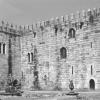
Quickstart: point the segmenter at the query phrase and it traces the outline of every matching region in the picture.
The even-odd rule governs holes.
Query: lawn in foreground
[[[3,95],[1,98],[0,96],[1,100],[100,100],[100,92],[80,92],[78,97],[74,96],[63,95],[63,96],[47,97],[49,96],[44,97],[40,97],[36,98],[35,97],[31,98],[29,97],[15,96],[8,96],[8,99],[7,96],[3,98]]]

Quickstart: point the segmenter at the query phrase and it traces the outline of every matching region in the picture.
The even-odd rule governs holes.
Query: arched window
[[[69,35],[68,33],[69,38],[75,38],[75,29],[71,28],[69,31]]]
[[[5,54],[5,44],[3,44],[3,54]]]
[[[92,78],[89,82],[90,86],[90,89],[94,90],[95,88],[95,82]]]
[[[66,58],[66,48],[64,47],[63,46],[60,50],[61,59],[62,58]]]
[[[28,53],[28,62],[30,62],[30,53]]]

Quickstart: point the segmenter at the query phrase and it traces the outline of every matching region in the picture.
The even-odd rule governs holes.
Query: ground
[[[26,97],[20,96],[0,96],[1,100],[100,100],[100,91],[82,91],[78,92],[79,94],[79,96],[69,96],[65,94],[69,92],[67,91],[62,91],[64,92],[58,91],[60,92],[56,91],[45,91],[47,92],[42,91],[38,92],[39,91],[33,92],[33,91],[29,94],[33,94],[35,96],[29,97],[29,95],[25,96]]]

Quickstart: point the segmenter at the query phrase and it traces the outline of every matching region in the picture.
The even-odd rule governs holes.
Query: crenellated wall
[[[99,10],[95,9],[92,10],[88,9],[88,11],[82,11],[82,13],[78,12],[76,14],[72,14],[64,16],[61,16],[61,18],[56,17],[55,19],[53,18],[50,20],[37,22],[36,24],[25,26],[18,26],[11,24],[5,23],[3,20],[0,25],[0,33],[1,33],[0,37],[0,41],[5,43],[7,46],[7,50],[6,48],[7,54],[5,55],[1,55],[0,53],[0,59],[2,63],[0,63],[3,71],[1,72],[6,72],[5,77],[7,76],[8,72],[8,68],[11,67],[12,69],[12,74],[15,78],[19,79],[23,79],[23,89],[36,90],[68,90],[69,86],[70,80],[73,80],[74,85],[75,89],[92,89],[90,88],[100,89],[100,67],[99,69],[100,63],[100,8]],[[92,88],[91,86],[92,83]]]
[[[97,18],[100,14],[100,8],[99,10],[95,8],[93,10],[89,9],[88,10],[88,11],[83,10],[82,12],[77,11],[76,15],[75,13],[74,15],[73,13],[69,15],[61,16],[61,18],[58,17],[54,18],[49,19],[51,20],[41,21],[37,22],[36,24],[30,25],[26,28],[24,26],[24,29],[27,29],[31,31],[32,30],[36,31],[34,30],[40,30],[41,28],[41,32],[44,28],[49,27],[55,27],[55,25],[59,26],[60,24],[63,28],[63,26],[67,26],[69,28],[70,27],[74,27],[78,29],[79,29],[82,24],[81,22],[86,23],[84,24],[88,24],[88,23],[90,19],[91,21],[90,16],[93,16],[95,20],[96,18],[97,20]]]
[[[95,9],[91,10],[90,9],[87,11],[82,10],[82,13],[78,12],[77,13],[76,15],[72,14],[71,15],[61,16],[61,18],[52,19],[47,21],[38,22],[38,23],[28,27],[29,31],[25,31],[22,36],[21,39],[21,67],[24,73],[24,76],[26,80],[25,85],[26,83],[25,88],[36,90],[38,89],[47,90],[65,90],[69,89],[69,86],[70,80],[73,80],[74,85],[76,90],[77,89],[85,89],[85,88],[89,89],[91,88],[90,84],[92,84],[90,80],[93,79],[94,81],[95,86],[94,87],[95,89],[99,89],[100,83],[99,76],[99,63],[100,61],[99,56],[99,52],[100,46],[99,48],[100,42],[100,8],[99,10]],[[28,61],[28,53],[33,53],[36,57],[35,61],[37,62],[35,63],[34,64],[34,59],[30,64]],[[61,48],[65,48],[66,50],[66,57],[64,58],[61,57]],[[38,81],[35,80],[35,75],[34,72],[38,70],[38,74],[36,77],[38,77]],[[37,53],[35,55],[34,51],[34,47],[35,48],[37,49]],[[38,88],[34,83],[34,82],[38,82]]]

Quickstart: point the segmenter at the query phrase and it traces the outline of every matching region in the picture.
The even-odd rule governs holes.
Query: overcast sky
[[[53,17],[55,18],[56,16],[60,17],[60,16],[72,13],[77,13],[75,12],[80,11],[84,9],[87,10],[89,8],[97,8],[95,7],[99,8],[100,6],[100,0],[0,0],[0,20],[5,20],[9,22],[10,23],[18,24],[18,25],[22,24],[21,25],[25,24],[25,25],[29,24],[29,25],[38,21],[43,20],[47,20]]]

